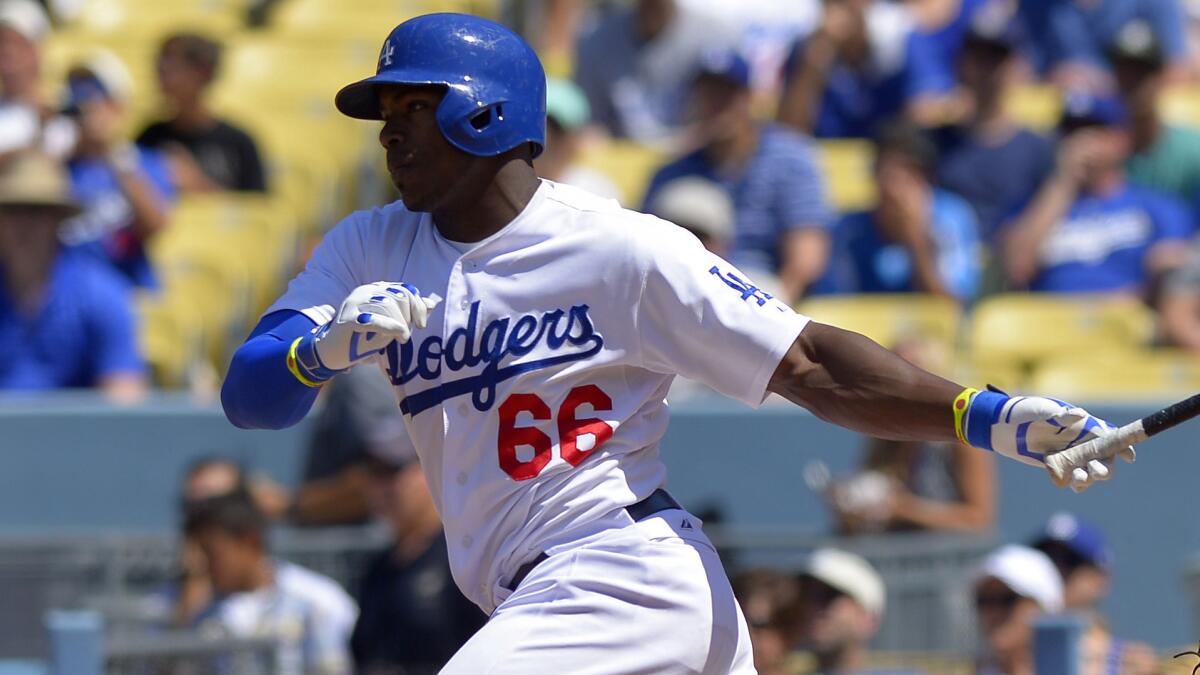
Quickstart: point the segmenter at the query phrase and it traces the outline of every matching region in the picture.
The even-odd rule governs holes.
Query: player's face
[[[380,141],[386,151],[387,166],[393,183],[399,192],[406,207],[412,211],[433,212],[465,196],[464,192],[478,176],[480,161],[450,144],[442,134],[437,122],[436,111],[444,94],[443,88],[435,86],[414,86],[386,85],[379,88],[380,110],[385,123],[380,132]]]

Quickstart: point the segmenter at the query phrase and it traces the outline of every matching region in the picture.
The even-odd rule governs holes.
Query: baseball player
[[[707,251],[681,227],[536,176],[531,164],[544,144],[545,74],[532,48],[505,27],[471,15],[431,14],[400,23],[384,41],[376,74],[338,91],[335,106],[349,117],[382,121],[380,141],[401,201],[351,215],[336,226],[234,356],[221,396],[226,414],[240,428],[284,428],[304,417],[322,384],[354,365],[376,361],[390,381],[444,523],[455,582],[492,618],[445,667],[445,673],[752,673],[749,633],[716,554],[697,521],[667,493],[657,447],[669,421],[664,397],[675,374],[698,380],[754,407],[773,391],[833,423],[867,434],[899,439],[961,440],[1039,467],[1049,453],[1107,433],[1110,425],[1058,400],[972,390],[919,370],[860,335],[810,321],[755,286],[743,273]],[[1111,456],[1054,477],[1079,489],[1110,474]]]

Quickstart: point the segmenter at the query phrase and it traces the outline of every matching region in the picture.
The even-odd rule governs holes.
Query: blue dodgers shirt
[[[889,293],[914,291],[914,266],[906,249],[899,244],[884,239],[876,225],[873,212],[861,211],[845,215],[834,228],[832,252],[825,276],[814,286],[813,293]],[[980,243],[975,216],[969,204],[955,194],[935,188],[931,202],[929,220],[936,247],[937,266],[943,283],[952,294],[961,300],[970,300],[978,292],[981,272]]]
[[[768,125],[761,128],[758,148],[737,175],[721,174],[710,164],[703,151],[697,151],[665,166],[656,173],[648,188],[643,207],[647,211],[659,189],[671,180],[688,176],[700,176],[724,186],[731,196],[735,211],[735,235],[727,259],[743,271],[758,270],[777,273],[781,260],[779,248],[781,236],[793,230],[811,226],[828,227],[833,220],[813,144],[807,137],[777,125]]]
[[[74,197],[85,207],[84,212],[62,224],[61,238],[64,243],[110,263],[134,285],[150,288],[157,286],[153,270],[142,243],[132,235],[130,225],[133,219],[132,206],[122,192],[117,181],[117,176],[107,161],[96,158],[81,158],[70,161],[68,165]],[[176,193],[171,181],[170,171],[164,156],[155,150],[137,147],[140,167],[152,186],[164,202],[173,201]]]
[[[56,261],[42,306],[32,316],[21,313],[0,282],[0,355],[0,390],[38,390],[95,386],[102,377],[119,373],[141,373],[145,369],[137,351],[135,323],[129,286],[106,265],[82,253],[63,250]]]
[[[1145,258],[1152,246],[1160,242],[1187,239],[1194,231],[1186,206],[1170,196],[1132,184],[1128,184],[1108,196],[1082,195],[1042,244],[1038,253],[1040,270],[1030,285],[1031,290],[1055,292],[1097,292],[1139,290],[1148,281]]]

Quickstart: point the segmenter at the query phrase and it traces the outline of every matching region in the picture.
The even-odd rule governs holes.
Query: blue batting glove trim
[[[1040,462],[1045,462],[1045,454],[1035,452],[1028,449],[1027,438],[1029,428],[1033,422],[1026,422],[1018,425],[1016,436],[1016,448],[1018,455],[1028,457]]]
[[[325,367],[317,354],[315,347],[316,334],[310,333],[302,337],[296,348],[297,366],[305,377],[315,382],[322,382],[330,380],[341,371],[336,370]]]
[[[991,440],[991,427],[998,422],[1004,405],[1009,400],[1007,396],[989,391],[981,391],[972,398],[966,413],[966,420],[965,437],[969,444],[974,447],[994,451]]]

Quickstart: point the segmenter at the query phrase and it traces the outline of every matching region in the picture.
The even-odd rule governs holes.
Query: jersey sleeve
[[[368,216],[362,212],[352,214],[330,230],[314,251],[304,270],[290,281],[284,294],[264,312],[264,316],[280,310],[299,311],[319,325],[327,324],[335,317],[337,308],[350,292],[362,283],[360,279],[367,264],[366,256],[367,246],[363,239],[366,228],[362,227],[363,222]]]
[[[706,384],[718,392],[756,407],[766,398],[768,380],[808,320],[753,284],[749,277],[724,260],[706,250],[693,235],[664,221],[658,221],[638,245],[642,279],[640,295],[634,307],[641,365],[650,370],[683,376]]]

